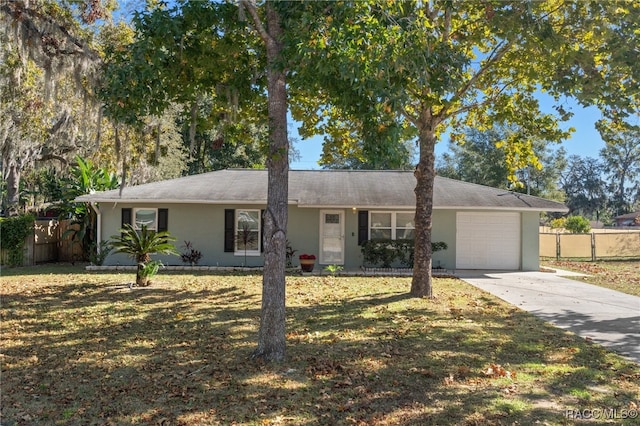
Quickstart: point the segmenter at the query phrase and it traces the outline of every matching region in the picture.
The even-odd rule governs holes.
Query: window
[[[414,212],[371,212],[369,220],[369,239],[414,239]]]
[[[370,220],[370,239],[392,239],[392,213],[384,213],[372,212]]]
[[[146,225],[147,229],[152,230],[157,230],[158,226],[157,225],[158,210],[154,208],[136,208],[133,212],[133,221],[135,229],[141,229],[143,225]]]
[[[325,214],[325,223],[328,224],[340,224],[340,214]]]
[[[260,241],[261,237],[260,214],[260,210],[243,210],[237,209],[235,217],[235,252],[239,255],[260,255]]]
[[[123,227],[127,224],[133,225],[135,229],[140,229],[143,224],[147,225],[148,229],[157,231],[158,232],[163,232],[168,230],[168,209],[164,208],[122,208],[121,213],[121,226]]]
[[[415,231],[414,219],[415,213],[399,213],[395,213],[395,232],[396,234],[395,239],[414,239]]]

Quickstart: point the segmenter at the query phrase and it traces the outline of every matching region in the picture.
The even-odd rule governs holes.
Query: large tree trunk
[[[267,361],[282,361],[285,356],[285,274],[286,252],[286,232],[288,216],[288,155],[289,145],[287,137],[287,98],[285,72],[282,68],[281,51],[282,30],[278,13],[270,2],[266,2],[268,36],[266,40],[268,70],[267,75],[269,130],[269,152],[267,161],[268,173],[268,191],[267,208],[264,215],[264,264],[261,320],[258,339],[258,346],[252,356]]]
[[[7,193],[5,206],[7,210],[7,216],[16,216],[19,212],[19,191],[21,172],[19,168],[15,162],[10,162],[8,166],[7,179],[6,177]]]
[[[436,139],[435,128],[436,124],[430,113],[426,112],[420,116],[419,129],[419,161],[414,173],[417,181],[415,190],[416,196],[415,231],[415,248],[411,296],[432,298],[432,248],[431,243],[433,200],[435,173],[435,147]]]

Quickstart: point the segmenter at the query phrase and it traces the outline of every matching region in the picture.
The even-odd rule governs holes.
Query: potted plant
[[[314,267],[315,263],[316,256],[312,254],[301,254],[299,257],[300,265],[303,272],[312,272]]]

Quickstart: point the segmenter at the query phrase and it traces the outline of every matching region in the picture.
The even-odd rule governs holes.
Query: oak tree
[[[264,217],[264,261],[261,317],[257,348],[252,355],[255,358],[271,362],[284,360],[286,352],[286,329],[285,276],[288,210],[289,143],[287,132],[287,94],[285,58],[283,54],[284,33],[279,9],[283,5],[268,1],[260,8],[254,0],[241,0],[239,5],[249,13],[255,30],[262,41],[266,52],[266,64],[269,126],[269,143],[267,157],[268,181],[267,205]]]
[[[406,120],[417,132],[419,159],[416,169],[415,254],[411,294],[418,297],[432,297],[431,262],[431,239],[435,156],[434,147],[440,135],[449,130],[454,140],[465,136],[458,131],[470,125],[484,131],[495,124],[514,125],[520,129],[519,137],[501,141],[511,181],[518,181],[514,171],[535,160],[532,144],[533,139],[562,140],[568,135],[557,124],[568,115],[560,101],[563,95],[572,96],[582,105],[597,105],[608,115],[625,115],[637,108],[640,68],[634,59],[640,35],[636,30],[640,12],[640,5],[628,2],[537,1],[426,1],[400,2],[371,0],[352,2],[316,2],[305,4],[306,12],[288,23],[307,39],[296,44],[304,65],[299,68],[300,78],[317,82],[309,87],[342,108],[362,111],[379,109],[391,111],[401,120]],[[544,114],[535,95],[540,91],[547,92],[558,101],[557,115]]]
[[[43,0],[30,2],[18,0],[0,3],[0,142],[2,149],[3,179],[7,182],[5,206],[8,214],[16,213],[18,207],[21,175],[23,171],[34,168],[36,162],[59,162],[64,166],[77,153],[83,153],[94,148],[95,126],[89,125],[97,112],[97,104],[93,102],[92,89],[98,74],[99,56],[92,45],[91,32],[87,30],[87,25],[110,12],[98,2],[94,2],[90,5],[71,0],[57,2]]]
[[[120,36],[121,42],[115,42],[105,50],[106,64],[100,93],[108,115],[120,123],[138,127],[149,117],[157,122],[169,109],[178,112],[178,121],[184,130],[184,137],[190,158],[188,172],[194,174],[225,166],[238,167],[263,163],[260,148],[266,144],[266,114],[264,90],[264,58],[256,47],[257,43],[244,23],[237,19],[238,12],[235,4],[204,1],[180,1],[169,4],[159,3],[134,12],[130,37]]]
[[[595,220],[600,220],[603,213],[607,211],[608,202],[606,183],[603,178],[603,165],[598,159],[590,157],[582,157],[575,155],[568,157],[568,164],[566,170],[561,174],[560,181],[560,185],[566,195],[565,202],[569,208],[571,214],[586,216]]]

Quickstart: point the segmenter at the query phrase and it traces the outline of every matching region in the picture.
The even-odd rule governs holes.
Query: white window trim
[[[133,222],[133,226],[135,230],[139,230],[142,228],[138,226],[136,219],[136,215],[137,211],[142,210],[154,210],[155,212],[155,226],[146,228],[149,230],[157,231],[158,223],[158,208],[143,207],[139,207],[137,208],[133,208],[132,211],[132,216],[131,221]]]
[[[261,232],[262,225],[261,210],[259,209],[235,209],[234,224],[234,256],[261,256],[261,249],[260,251],[262,237]],[[257,212],[258,222],[258,250],[250,250],[238,249],[239,242],[237,238],[239,230],[238,225],[238,219],[240,212]]]
[[[391,214],[391,239],[396,241],[397,231],[399,229],[403,230],[410,229],[415,229],[415,223],[413,228],[408,228],[404,227],[398,228],[397,225],[397,213],[404,214],[409,213],[415,215],[415,211],[369,211],[369,215],[368,222],[369,223],[368,230],[368,240],[372,239],[371,234],[372,229],[390,229],[388,228],[373,228],[372,219],[372,214]]]

